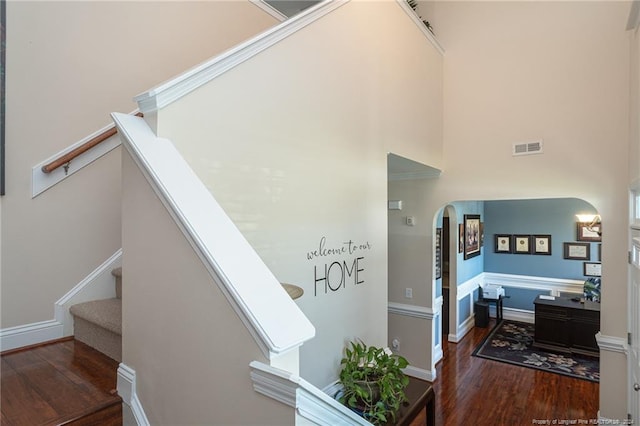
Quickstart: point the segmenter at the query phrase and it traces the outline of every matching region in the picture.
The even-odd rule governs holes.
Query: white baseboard
[[[136,374],[134,370],[123,363],[120,363],[117,374],[117,390],[123,401],[126,404],[130,407],[137,425],[142,426],[150,426],[150,423],[148,419],[136,392]]]
[[[55,303],[55,319],[64,325],[63,335],[68,336],[73,335],[73,318],[68,309],[75,304],[95,300],[112,298],[116,297],[115,286],[115,279],[111,273],[114,268],[121,267],[122,263],[122,249],[118,249],[113,255],[99,266]]]
[[[92,272],[54,304],[54,319],[50,320],[7,328],[0,330],[0,350],[4,351],[41,343],[71,335],[73,334],[73,319],[69,312],[70,305],[92,300],[115,297],[115,281],[111,273],[112,269],[121,265],[122,248],[118,251]]]
[[[19,326],[4,329],[0,330],[0,351],[4,351],[45,342],[63,337],[63,324],[55,320],[46,321]]]
[[[448,341],[455,343],[459,342],[475,325],[475,319],[473,315],[465,320],[457,329],[457,333],[448,335]]]
[[[402,370],[406,375],[427,381],[431,382],[435,381],[436,377],[436,370],[432,369],[431,371],[409,365],[409,366]]]

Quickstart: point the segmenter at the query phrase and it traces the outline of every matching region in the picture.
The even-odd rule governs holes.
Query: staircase
[[[92,347],[105,354],[116,361],[122,362],[122,268],[116,268],[111,272],[115,279],[116,298],[95,300],[77,304],[70,307],[70,312],[74,318],[74,331],[75,339]]]

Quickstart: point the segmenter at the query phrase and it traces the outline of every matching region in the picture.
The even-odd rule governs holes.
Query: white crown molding
[[[418,27],[425,36],[433,46],[441,55],[445,55],[445,50],[432,32],[426,27],[422,21],[405,0],[395,0],[405,12]]]
[[[281,22],[285,21],[288,17],[267,3],[263,0],[248,0],[253,4],[264,11],[271,16]]]
[[[176,77],[165,82],[141,94],[137,95],[134,99],[138,104],[140,111],[145,113],[161,109],[242,63],[331,12],[347,3],[348,0],[334,0],[320,3],[307,9],[259,35],[221,54],[190,69]]]
[[[278,369],[257,361],[252,361],[250,365],[251,369],[250,375],[255,391],[295,409],[298,415],[315,424],[340,425],[371,425],[365,419],[359,416],[321,390],[315,387],[308,382],[293,373],[284,370]]]
[[[421,306],[404,304],[397,303],[393,302],[388,302],[388,312],[394,314],[411,317],[423,319],[432,320],[437,313],[431,308]]]
[[[600,349],[606,351],[610,352],[621,353],[627,355],[629,351],[629,347],[626,339],[614,336],[604,335],[599,331],[595,336],[598,345]]]
[[[117,372],[117,390],[124,403],[128,405],[131,409],[135,420],[138,426],[150,426],[150,423],[139,399],[136,390],[136,372],[124,363],[120,363]]]
[[[125,147],[144,176],[207,269],[210,275],[227,299],[262,351],[269,359],[301,345],[315,336],[315,328],[283,288],[276,278],[169,140],[156,137],[143,118],[115,113],[111,115],[119,130]],[[286,322],[289,327],[281,327]]]

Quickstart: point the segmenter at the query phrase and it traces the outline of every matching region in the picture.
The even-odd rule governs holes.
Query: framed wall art
[[[464,258],[465,260],[479,255],[481,250],[480,239],[481,238],[480,231],[480,215],[474,214],[466,214],[464,217]]]
[[[463,253],[464,247],[464,225],[465,224],[461,223],[458,226],[458,253]]]
[[[533,243],[532,241],[533,254],[540,255],[552,255],[551,239],[551,235],[535,235],[532,237]]]
[[[494,238],[495,240],[495,246],[494,253],[512,253],[511,235],[503,234],[495,234]]]
[[[513,253],[518,254],[531,254],[531,235],[513,235]]]
[[[563,255],[564,259],[575,260],[590,260],[590,243],[574,242],[566,242],[562,245],[564,246]]]
[[[584,262],[583,264],[584,272],[583,272],[585,276],[597,277],[601,277],[601,263],[595,262]]]
[[[600,223],[577,222],[577,235],[576,239],[579,241],[583,241],[600,242],[601,240],[602,228],[602,224]]]

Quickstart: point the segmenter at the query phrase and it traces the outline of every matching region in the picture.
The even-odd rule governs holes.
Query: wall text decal
[[[332,262],[314,266],[314,295],[318,296],[318,287],[324,288],[324,295],[330,290],[334,292],[346,287],[347,282],[357,285],[364,283],[364,256],[360,255],[360,252],[371,250],[372,246],[367,240],[365,243],[357,243],[352,240],[347,241],[332,247],[327,246],[326,238],[324,235],[319,242],[318,248],[307,253],[307,260],[331,256],[349,256],[348,259],[337,260]]]

